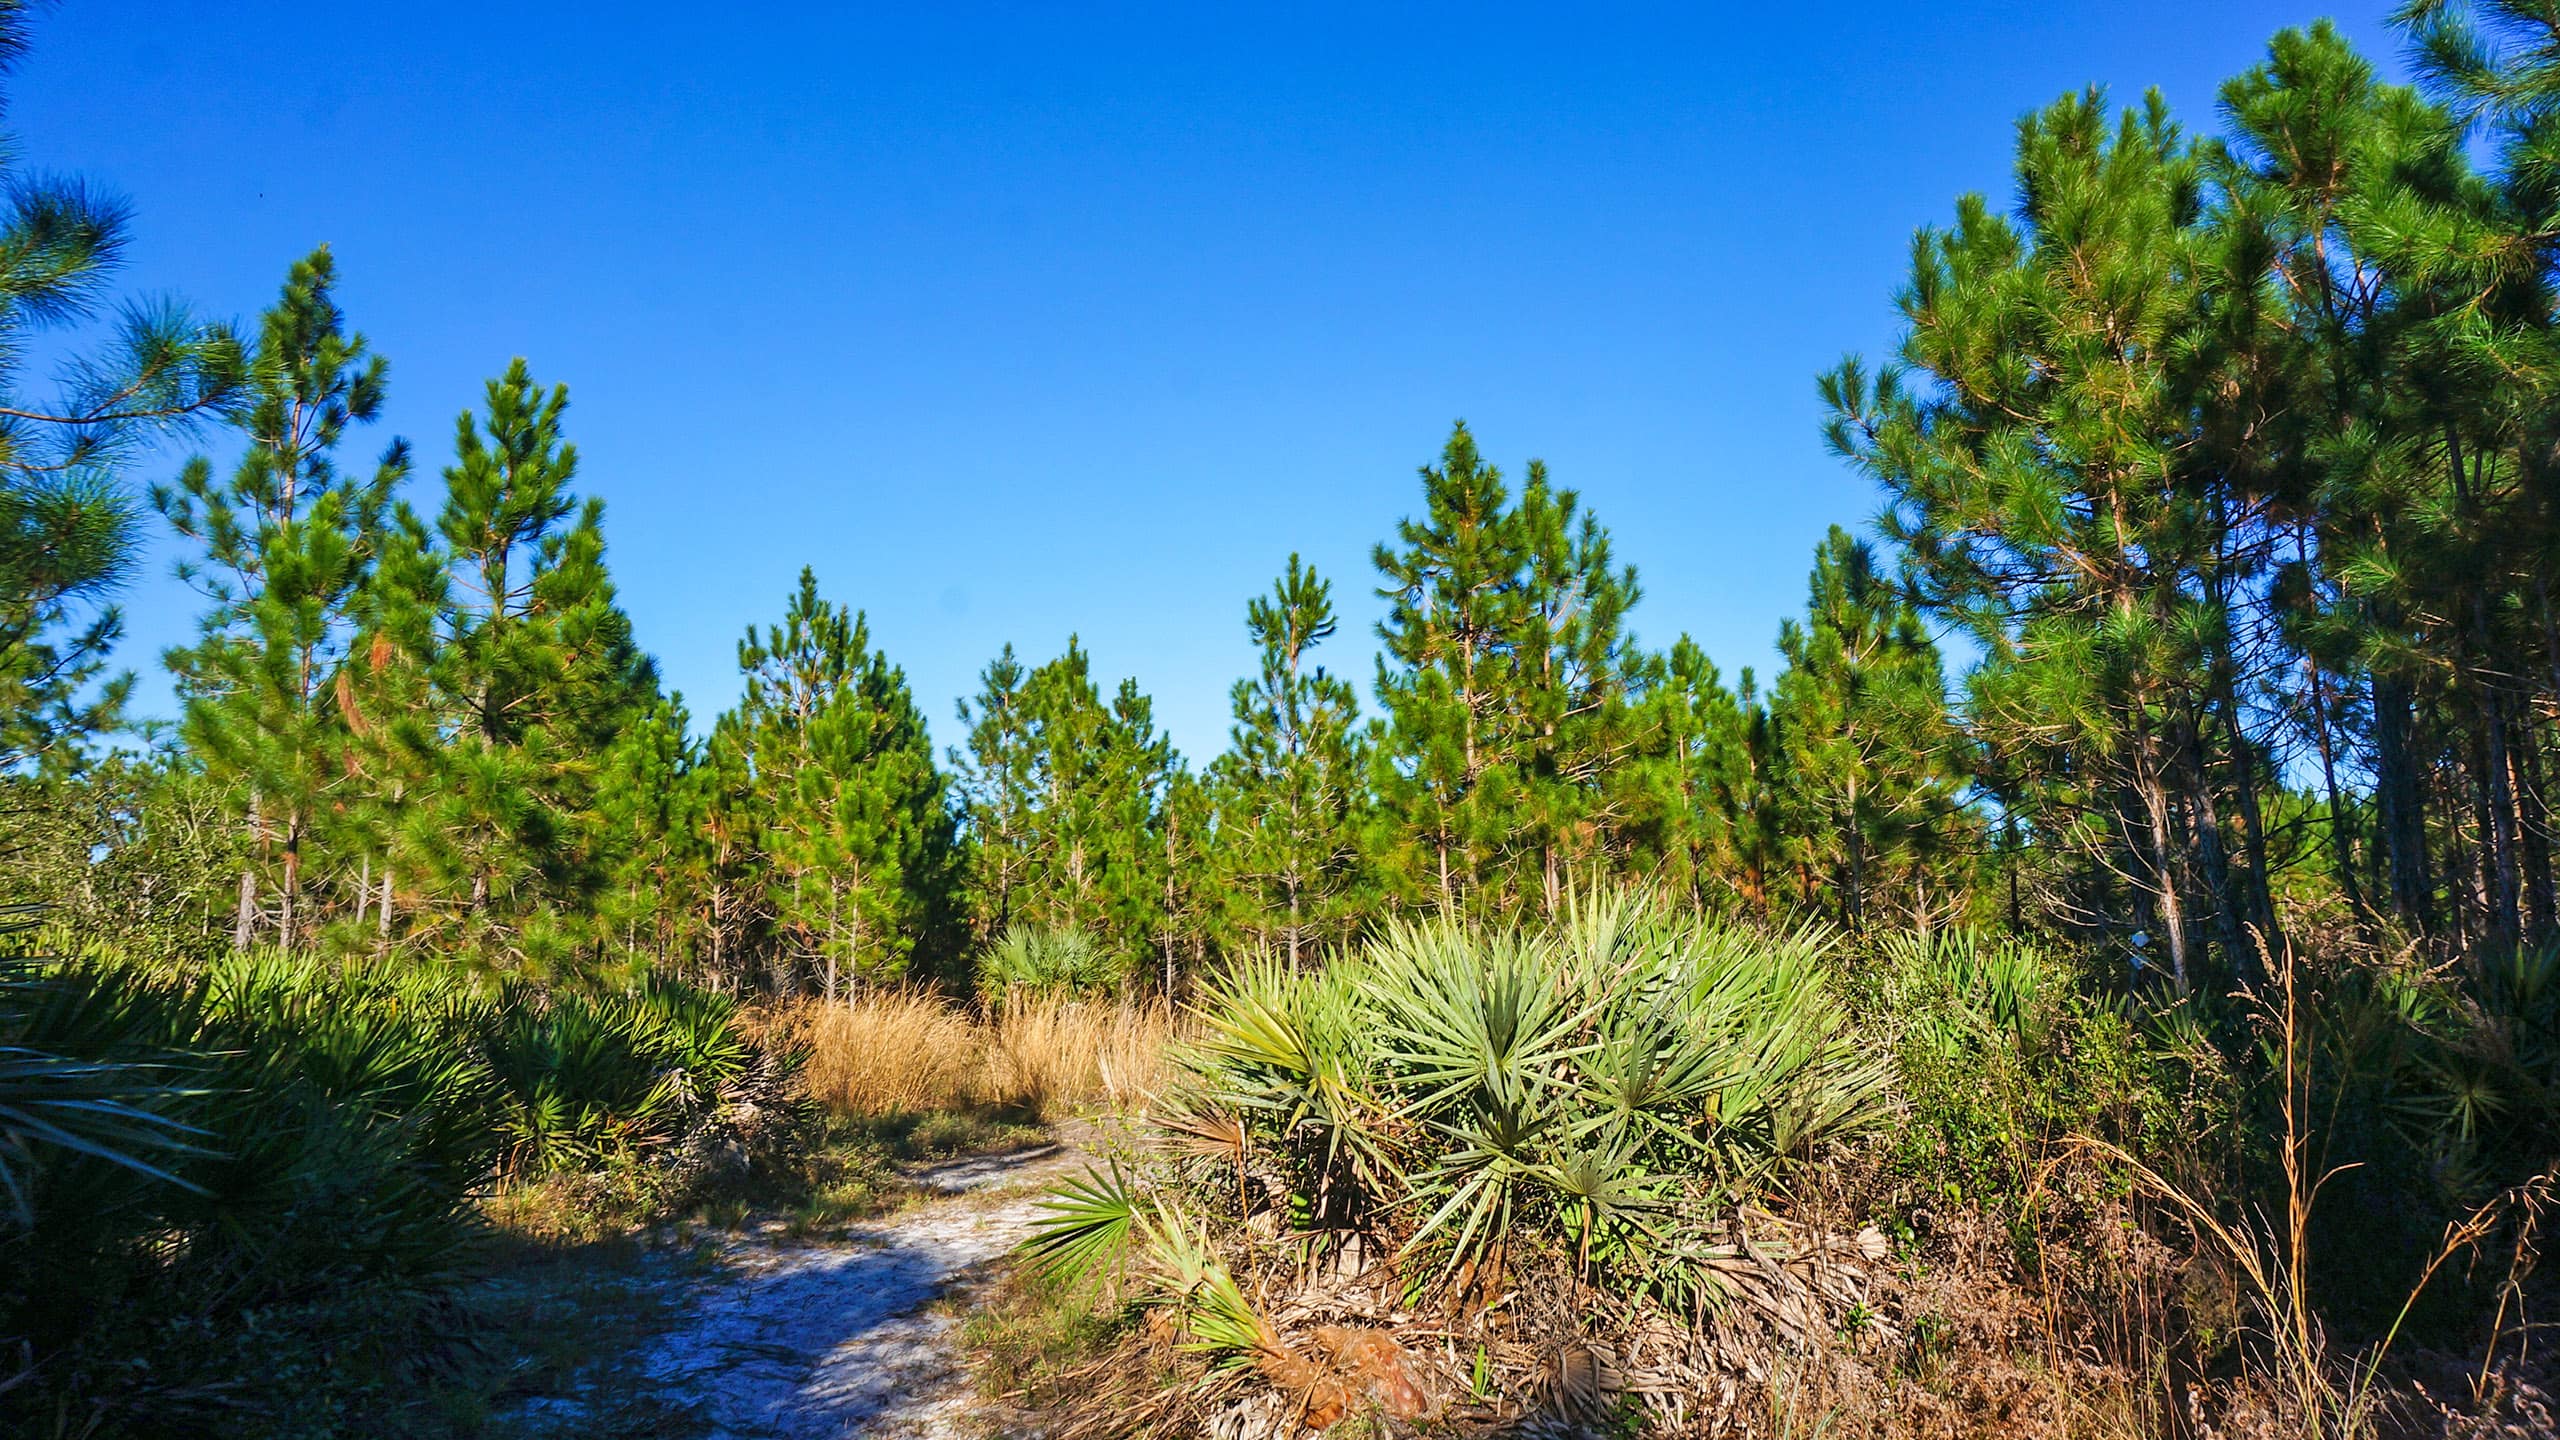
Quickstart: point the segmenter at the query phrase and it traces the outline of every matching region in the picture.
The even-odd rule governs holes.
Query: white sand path
[[[964,1437],[978,1432],[967,1423],[978,1405],[955,1344],[957,1321],[932,1309],[945,1296],[963,1295],[1030,1231],[1043,1186],[1083,1163],[1072,1146],[1052,1145],[1037,1150],[964,1160],[920,1171],[912,1176],[932,1197],[827,1242],[749,1241],[738,1246],[717,1274],[695,1283],[682,1321],[646,1352],[644,1373],[669,1401],[692,1406],[711,1424],[713,1440],[848,1440],[852,1437]]]

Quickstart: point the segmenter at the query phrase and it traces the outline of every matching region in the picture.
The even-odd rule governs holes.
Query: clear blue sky
[[[1136,675],[1184,751],[1202,759],[1224,744],[1227,686],[1250,665],[1241,611],[1295,548],[1335,579],[1346,622],[1332,662],[1367,688],[1375,616],[1368,548],[1417,504],[1414,474],[1461,416],[1510,474],[1537,455],[1596,507],[1648,589],[1635,626],[1653,644],[1692,632],[1726,668],[1766,664],[1825,525],[1867,518],[1876,497],[1821,450],[1813,378],[1845,352],[1886,349],[1910,234],[1971,188],[2006,199],[2012,121],[2065,89],[2103,82],[2123,101],[2156,83],[2191,125],[2210,126],[2217,82],[2253,62],[2274,29],[2329,14],[2397,74],[2385,3],[1997,3],[1486,7],[1019,6],[273,5],[88,1],[46,15],[8,120],[29,160],[120,190],[139,211],[131,280],[248,321],[296,257],[325,241],[339,256],[348,311],[392,362],[390,431],[415,440],[427,479],[449,454],[452,419],[513,354],[570,386],[585,489],[608,499],[612,563],[642,638],[703,720],[732,699],[740,629],[776,616],[802,563],[869,617],[947,742],[952,705],[1004,641],[1037,660],[1080,631],[1105,678]],[[147,711],[170,708],[155,656],[190,625],[165,540],[128,605]]]

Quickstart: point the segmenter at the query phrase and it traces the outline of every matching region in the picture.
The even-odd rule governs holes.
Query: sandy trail
[[[717,1276],[697,1284],[684,1321],[657,1341],[644,1359],[645,1374],[669,1401],[692,1406],[711,1426],[713,1440],[838,1440],[842,1437],[960,1437],[972,1433],[965,1423],[976,1404],[954,1343],[955,1320],[929,1312],[934,1301],[965,1290],[1030,1231],[1045,1184],[1082,1166],[1082,1156],[1069,1145],[957,1161],[917,1172],[911,1177],[934,1197],[826,1242],[749,1241],[738,1246]]]

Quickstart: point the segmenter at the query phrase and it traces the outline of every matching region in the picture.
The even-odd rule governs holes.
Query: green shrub
[[[2093,1136],[2135,1145],[2193,1128],[2194,1106],[2174,1090],[2176,1040],[2137,1027],[2127,1012],[2084,994],[2070,969],[2033,943],[1963,927],[1887,935],[1855,970],[1854,998],[1863,1028],[1889,1046],[1906,1108],[1890,1152],[1904,1177],[1940,1198],[1966,1200],[2013,1212],[2025,1199],[2056,1144],[2071,1136]],[[2202,1064],[2212,1048],[2200,1042],[2190,1058]]]
[[[1525,1252],[1559,1256],[1595,1281],[1692,1300],[1715,1290],[1713,1223],[1811,1154],[1876,1129],[1891,1112],[1890,1070],[1858,1042],[1836,992],[1823,935],[1734,929],[1632,900],[1588,900],[1567,923],[1537,933],[1440,921],[1388,924],[1361,952],[1309,973],[1266,961],[1239,966],[1202,996],[1185,1107],[1167,1121],[1187,1150],[1216,1161],[1200,1178],[1249,1209],[1268,1203],[1258,1176],[1277,1173],[1294,1226],[1323,1233],[1392,1228],[1430,1276],[1486,1283]],[[1215,1268],[1171,1192],[1140,1198],[1117,1176],[1068,1191],[1034,1249],[1068,1270],[1087,1269],[1136,1235],[1146,1238],[1158,1270],[1189,1287]]]
[[[292,1314],[352,1286],[434,1288],[479,1233],[478,1204],[506,1163],[525,1171],[643,1156],[675,1139],[750,1062],[728,1001],[664,983],[626,995],[588,996],[511,987],[489,1000],[450,967],[390,966],[255,953],[221,958],[192,976],[147,971],[93,955],[75,962],[15,962],[0,980],[0,1160],[19,1204],[0,1216],[0,1333],[24,1345],[31,1372],[0,1371],[0,1418],[74,1400],[102,1404],[104,1432],[158,1433],[226,1377],[185,1373],[183,1334],[215,1334],[259,1314]]]
[[[978,990],[983,999],[993,1002],[1011,994],[1061,998],[1109,994],[1124,987],[1134,965],[1130,956],[1105,947],[1087,932],[1076,928],[1017,924],[1010,927],[978,960]]]

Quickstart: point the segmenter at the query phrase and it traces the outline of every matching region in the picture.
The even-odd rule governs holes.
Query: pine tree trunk
[[[2198,724],[2192,709],[2183,710],[2172,735],[2194,840],[2191,847],[2213,906],[2213,930],[2225,960],[2236,976],[2241,971],[2246,944],[2242,928],[2243,913],[2237,899],[2210,779],[2210,768],[2203,754],[2203,727]]]
[[[2006,833],[2005,862],[2009,932],[2013,937],[2022,934],[2020,889],[2017,860],[2018,854],[2017,828],[2013,813],[2004,817],[2004,828]]]
[[[831,1005],[838,997],[838,954],[841,943],[841,919],[842,899],[841,890],[831,885],[831,911],[823,977],[824,998]]]
[[[2521,933],[2518,902],[2520,886],[2511,766],[2503,703],[2497,690],[2483,682],[2475,698],[2480,738],[2482,767],[2486,784],[2483,802],[2489,854],[2492,859],[2490,902],[2496,941],[2510,942]],[[2485,625],[2484,609],[2478,615]],[[2481,604],[2475,593],[2475,608]]]
[[[248,817],[252,855],[250,863],[244,865],[240,877],[238,905],[233,935],[234,949],[246,949],[253,943],[258,915],[255,864],[256,852],[264,850],[265,834],[261,795],[254,788],[249,796]]]
[[[2182,992],[2190,982],[2185,910],[2173,864],[2173,818],[2167,789],[2160,774],[2155,740],[2146,732],[2135,738],[2133,786],[2148,839],[2148,853],[2143,858],[2159,923],[2169,947],[2173,981]]]
[[[2221,699],[2234,779],[2234,797],[2239,812],[2245,869],[2239,877],[2240,900],[2257,932],[2258,944],[2245,947],[2236,958],[2237,974],[2243,984],[2254,989],[2263,977],[2260,973],[2261,945],[2269,954],[2284,943],[2273,904],[2266,832],[2258,791],[2255,754],[2241,726],[2239,705],[2227,668],[2223,674]]]
[[[1847,883],[1843,900],[1843,909],[1846,928],[1855,933],[1863,927],[1865,908],[1864,838],[1859,815],[1858,771],[1853,767],[1848,779],[1848,808],[1846,820]]]
[[[2413,748],[2413,700],[2407,683],[2377,674],[2372,684],[2377,758],[2376,788],[2385,856],[2388,862],[2392,912],[2402,924],[2422,935],[2434,930],[2433,884],[2425,835],[2425,806]]]
[[[2520,878],[2526,936],[2539,941],[2552,933],[2555,917],[2549,812],[2545,803],[2539,742],[2533,734],[2529,708],[2521,696],[2509,696],[2509,719],[2516,742],[2511,749],[2511,785],[2516,802]]]
[[[2303,661],[2313,707],[2312,730],[2320,763],[2328,817],[2332,857],[2341,889],[2353,913],[2361,920],[2368,911],[2356,871],[2354,837],[2342,803],[2331,733],[2331,712],[2321,668],[2316,659],[2306,651]]]
[[[296,947],[298,939],[298,917],[300,856],[298,824],[289,829],[283,856],[283,876],[278,929],[280,947],[289,952]]]
[[[244,866],[239,877],[238,901],[233,932],[233,948],[244,950],[253,943],[257,907],[256,878],[254,868]]]

